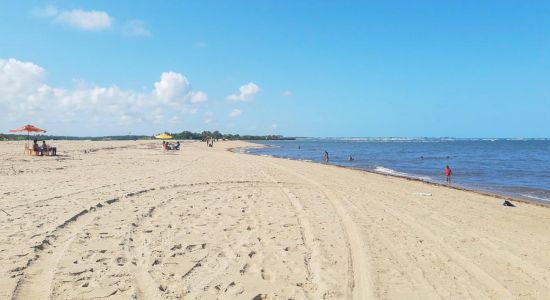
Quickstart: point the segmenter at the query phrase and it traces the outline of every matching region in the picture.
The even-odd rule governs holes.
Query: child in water
[[[447,165],[445,168],[445,172],[446,180],[447,184],[451,184],[452,171],[450,167]]]

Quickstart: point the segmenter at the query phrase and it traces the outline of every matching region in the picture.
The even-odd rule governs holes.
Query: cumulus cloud
[[[198,104],[207,101],[207,93],[193,90],[187,78],[181,74],[173,72],[161,73],[160,80],[154,83],[154,88],[149,91],[139,91],[123,89],[115,85],[108,87],[96,86],[79,81],[73,88],[52,87],[46,83],[46,71],[41,67],[30,62],[23,62],[12,58],[6,60],[0,58],[0,110],[6,113],[2,121],[11,123],[20,122],[40,121],[44,123],[81,123],[92,122],[110,124],[158,123],[181,114],[191,114],[196,112]]]
[[[187,95],[190,89],[190,84],[187,78],[179,73],[171,72],[165,72],[161,74],[161,79],[153,85],[156,87],[154,92],[158,99],[165,102],[170,103],[182,98]]]
[[[123,27],[122,31],[125,35],[132,36],[141,36],[148,37],[152,35],[151,33],[146,27],[144,22],[140,20],[129,20],[131,21],[127,21]]]
[[[154,84],[155,88],[154,93],[158,100],[168,104],[175,104],[185,102],[195,104],[205,102],[208,100],[207,94],[201,91],[192,91],[191,86],[187,78],[181,74],[173,72],[165,72],[161,74],[161,79]]]
[[[285,97],[289,97],[293,95],[293,92],[289,90],[286,90],[282,92],[281,95],[281,96]]]
[[[229,114],[229,116],[233,118],[237,117],[241,115],[241,111],[238,109],[233,109]]]
[[[201,91],[194,92],[192,91],[187,95],[187,99],[188,99],[190,103],[194,103],[194,104],[208,101],[208,97],[207,94]]]
[[[66,24],[80,29],[92,31],[98,31],[108,29],[111,27],[112,21],[112,17],[110,17],[108,13],[101,11],[87,11],[76,9],[77,10],[63,11],[56,15],[54,21],[57,22]]]
[[[0,59],[0,94],[7,96],[23,95],[38,89],[41,85],[45,77],[45,70],[39,66],[29,62],[22,62],[12,58],[13,59],[4,60]]]
[[[259,86],[252,82],[240,86],[238,94],[233,94],[228,96],[227,99],[231,101],[247,101],[253,99],[256,94],[261,90]]]

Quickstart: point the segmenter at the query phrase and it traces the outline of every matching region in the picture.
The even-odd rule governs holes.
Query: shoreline
[[[420,182],[434,186],[443,187],[460,191],[464,191],[486,196],[493,197],[499,199],[517,202],[550,208],[550,201],[523,198],[502,194],[495,193],[464,187],[455,186],[434,182],[424,180],[419,178],[411,177],[395,174],[391,174],[365,169],[335,164],[325,164],[318,162],[309,160],[305,160],[267,155],[269,157],[280,159],[284,159],[303,162],[306,163],[311,163],[319,165],[328,165],[346,169],[353,170],[395,178],[399,178],[411,181]],[[237,152],[237,150],[242,149],[246,150],[249,149],[253,149],[270,148],[270,146],[256,143],[249,141],[243,141],[243,142],[254,144],[248,147],[242,147],[228,148],[227,151],[244,154],[263,157],[259,155],[241,151]]]

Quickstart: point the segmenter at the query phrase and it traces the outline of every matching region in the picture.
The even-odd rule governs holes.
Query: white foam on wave
[[[360,137],[345,137],[341,138],[337,138],[336,140],[338,140],[350,142],[416,142],[425,141],[425,139],[424,138],[420,138],[396,137],[364,137],[366,138]]]
[[[549,202],[550,200],[549,198],[546,198],[532,195],[528,194],[524,194],[520,193],[519,195],[527,198],[537,200]]]
[[[404,177],[420,179],[426,181],[431,181],[431,178],[426,176],[420,176],[409,174],[410,173],[401,172],[381,166],[376,166],[374,170],[375,171],[381,173],[399,176]]]

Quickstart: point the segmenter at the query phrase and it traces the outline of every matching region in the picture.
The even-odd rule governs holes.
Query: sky
[[[0,1],[0,133],[30,122],[54,135],[94,136],[213,130],[229,133],[321,137],[550,137],[548,118],[550,114],[550,1],[289,1],[285,0],[183,1],[102,0],[98,1]]]

